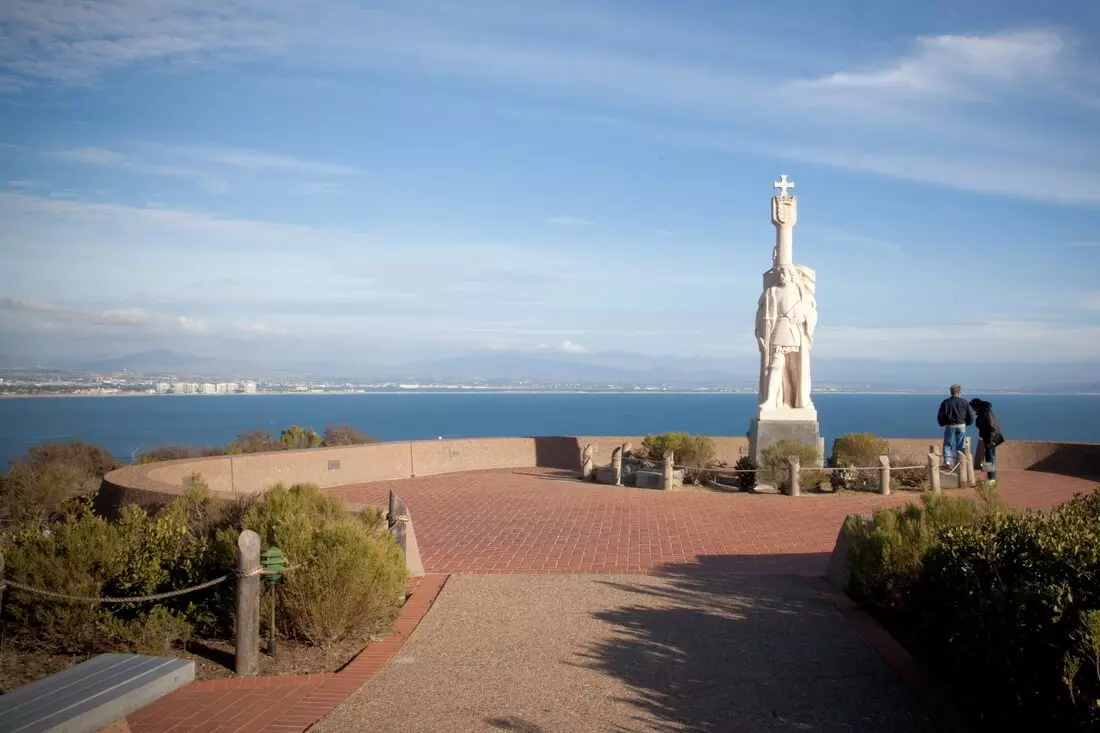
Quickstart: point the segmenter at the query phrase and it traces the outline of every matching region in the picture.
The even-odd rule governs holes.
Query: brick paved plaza
[[[343,671],[335,674],[236,679],[194,683],[130,717],[132,733],[298,733],[322,718],[385,665],[417,627],[450,574],[563,574],[702,573],[728,576],[774,574],[822,576],[844,516],[920,500],[915,492],[898,492],[886,498],[873,493],[809,494],[798,497],[693,491],[667,492],[586,483],[560,472],[533,468],[468,472],[339,487],[329,491],[351,503],[384,505],[392,488],[408,503],[428,577],[419,583],[390,638],[372,645]],[[1001,471],[998,491],[1013,507],[1046,508],[1095,488],[1098,482],[1035,472]],[[973,495],[972,491],[947,490],[948,495]]]
[[[391,488],[408,503],[427,572],[449,573],[617,573],[642,571],[668,563],[683,563],[705,558],[708,566],[729,572],[823,575],[840,526],[848,513],[871,513],[875,508],[920,501],[917,492],[896,492],[887,498],[872,493],[807,494],[797,497],[697,491],[668,492],[584,483],[563,472],[521,469],[468,472],[341,487],[330,491],[350,502],[384,505]],[[1095,487],[1096,482],[1035,472],[1002,471],[998,490],[1012,507],[1047,508]],[[974,494],[948,489],[948,495]]]

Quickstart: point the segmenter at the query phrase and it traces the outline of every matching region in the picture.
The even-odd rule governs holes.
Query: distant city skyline
[[[198,3],[194,0],[67,2],[18,0],[1,6],[0,114],[0,364],[82,362],[165,348],[219,360],[246,358],[275,366],[323,362],[366,371],[418,362],[517,353],[565,359],[621,354],[706,360],[739,375],[758,368],[752,316],[775,236],[767,215],[772,182],[786,173],[800,201],[794,260],[816,269],[821,319],[814,346],[815,361],[910,363],[922,379],[938,379],[956,363],[977,374],[1014,365],[1068,375],[1100,360],[1100,5],[1084,0],[1044,5],[1013,0],[934,1],[903,7],[887,3],[700,4],[563,0],[551,3],[423,0]]]

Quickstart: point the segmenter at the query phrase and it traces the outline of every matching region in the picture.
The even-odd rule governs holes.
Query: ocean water
[[[21,455],[31,444],[78,439],[102,445],[123,460],[155,446],[172,443],[199,446],[226,445],[239,433],[259,427],[275,434],[289,425],[313,426],[320,433],[326,424],[349,423],[380,440],[395,440],[470,437],[577,435],[637,435],[671,430],[728,437],[746,434],[756,395],[707,393],[541,394],[444,392],[407,394],[82,397],[40,397],[0,399],[0,460]],[[814,396],[825,441],[848,432],[869,432],[896,438],[934,438],[939,432],[934,416],[943,395],[820,394]],[[1100,396],[1048,395],[985,395],[992,402],[1008,439],[1100,442]]]

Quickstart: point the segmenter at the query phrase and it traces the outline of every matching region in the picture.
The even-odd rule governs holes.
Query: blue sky
[[[0,6],[0,338],[8,355],[101,357],[163,347],[205,355],[295,360],[318,354],[349,364],[387,363],[494,348],[563,353],[626,351],[712,357],[754,365],[753,313],[775,236],[768,215],[772,181],[785,172],[796,182],[801,214],[794,240],[796,260],[817,269],[821,317],[815,351],[819,357],[923,361],[1100,362],[1100,6],[1093,2],[797,2],[510,2],[506,0],[337,2],[138,0],[83,2],[14,0]]]

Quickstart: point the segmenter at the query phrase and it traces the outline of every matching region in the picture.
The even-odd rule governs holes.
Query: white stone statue
[[[759,299],[756,320],[756,336],[761,355],[760,406],[762,410],[813,409],[810,393],[810,354],[817,322],[816,302],[813,291],[813,272],[805,267],[781,266],[774,269],[774,284],[767,288]]]
[[[810,358],[817,321],[815,290],[816,275],[811,268],[793,264],[793,228],[797,220],[797,198],[787,194],[787,189],[795,187],[783,174],[780,180],[772,185],[782,193],[772,198],[772,221],[776,228],[776,243],[773,253],[773,266],[764,276],[764,291],[759,299],[755,332],[761,355],[758,418],[777,420],[816,420],[816,412],[811,399]]]

